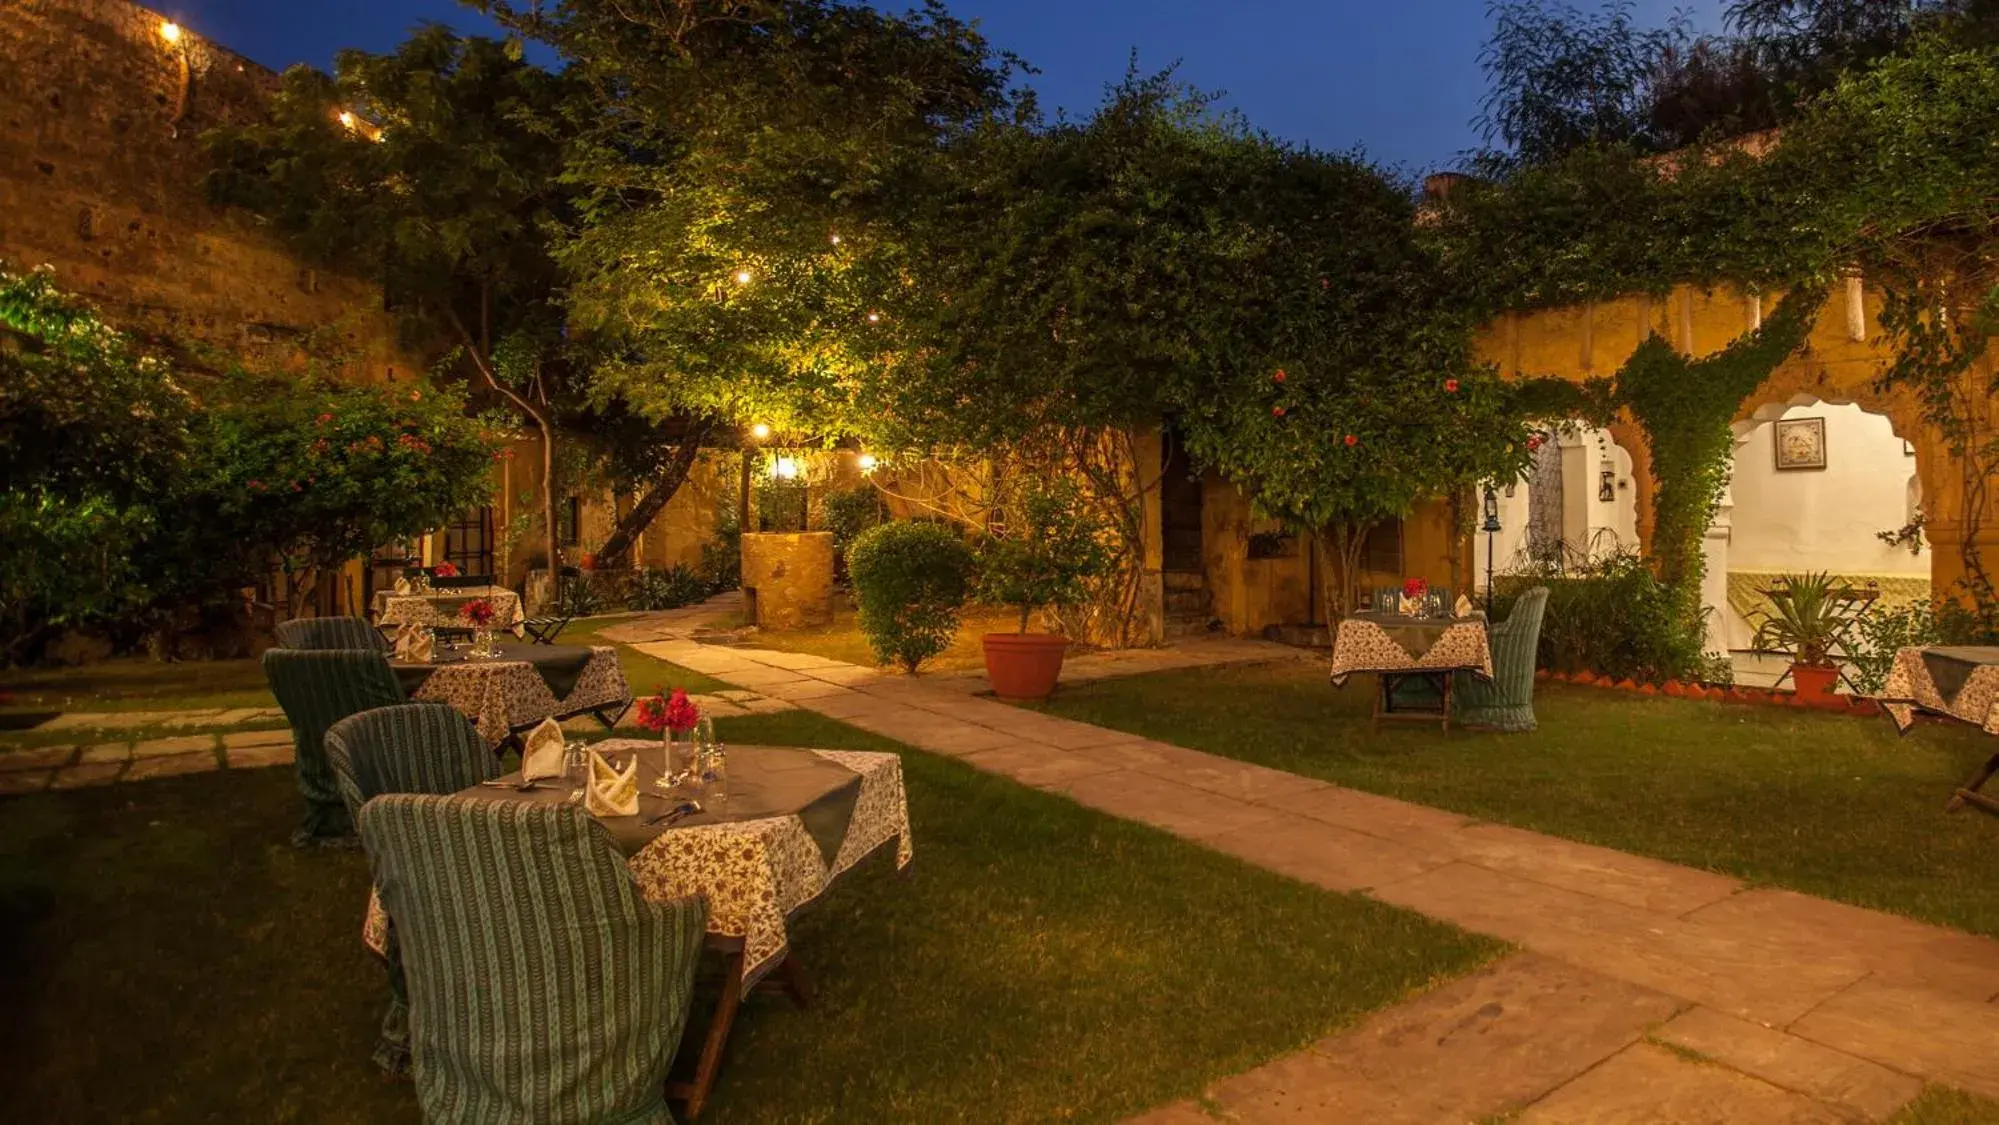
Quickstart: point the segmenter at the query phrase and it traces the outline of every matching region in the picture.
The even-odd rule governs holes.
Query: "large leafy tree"
[[[216,199],[257,210],[313,260],[375,280],[423,344],[451,343],[475,380],[537,429],[543,454],[542,518],[551,568],[560,562],[555,515],[557,431],[579,378],[560,349],[560,314],[553,301],[561,279],[551,241],[568,216],[570,191],[563,182],[565,141],[554,123],[571,89],[563,79],[525,59],[518,43],[462,37],[434,24],[418,31],[392,54],[341,51],[333,76],[301,65],[286,72],[267,121],[219,131],[206,139],[218,163],[209,183]]]

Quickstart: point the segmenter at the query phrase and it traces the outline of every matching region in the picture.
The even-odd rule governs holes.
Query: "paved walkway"
[[[1460,1122],[1514,1114],[1523,1122],[1800,1122],[1882,1120],[1918,1093],[1924,1079],[1999,1097],[1999,942],[1790,892],[1749,887],[1729,877],[1498,825],[969,696],[958,686],[889,675],[815,656],[659,639],[647,652],[730,682],[1179,836],[1326,889],[1370,895],[1516,944],[1525,951],[1373,1018],[1360,1027],[1213,1087],[1204,1102],[1166,1106],[1143,1119],[1155,1125],[1207,1122]]]

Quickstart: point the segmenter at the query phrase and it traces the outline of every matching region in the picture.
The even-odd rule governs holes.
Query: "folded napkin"
[[[432,630],[419,624],[406,623],[398,630],[394,650],[397,659],[413,663],[430,663],[435,655],[435,637]]]
[[[585,797],[586,808],[592,814],[600,817],[637,816],[639,803],[638,778],[638,763],[636,754],[623,772],[616,771],[599,751],[592,749],[590,753],[589,779]]]
[[[411,593],[411,584],[408,578],[404,577],[400,577],[396,579],[394,586],[394,592],[398,595],[407,595]]]
[[[530,734],[525,741],[522,758],[522,774],[524,779],[531,780],[562,777],[565,771],[564,762],[565,739],[563,729],[555,719],[549,718],[542,721]]]
[[[1460,594],[1454,605],[1454,615],[1460,618],[1469,617],[1474,611],[1474,606],[1467,596]]]

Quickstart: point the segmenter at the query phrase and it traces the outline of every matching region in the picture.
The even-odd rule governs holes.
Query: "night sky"
[[[1086,112],[1100,101],[1105,85],[1120,77],[1134,48],[1145,71],[1180,62],[1182,78],[1199,88],[1227,94],[1225,103],[1273,134],[1328,149],[1363,148],[1373,159],[1417,171],[1441,166],[1478,141],[1472,122],[1484,88],[1476,57],[1487,32],[1484,0],[946,0],[959,16],[978,19],[992,42],[1023,56],[1043,72],[1031,79],[1046,108]],[[326,67],[339,46],[388,50],[419,20],[438,20],[465,32],[491,30],[476,13],[447,0],[168,0],[159,6],[193,30],[276,70],[300,61]],[[1686,7],[1702,27],[1715,25],[1724,0],[1637,0],[1638,16],[1646,22],[1662,21],[1673,8]]]

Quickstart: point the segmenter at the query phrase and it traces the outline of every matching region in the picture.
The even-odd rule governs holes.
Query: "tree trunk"
[[[1355,610],[1356,585],[1367,535],[1373,525],[1334,523],[1322,528],[1321,539],[1327,559],[1327,565],[1322,576],[1322,586],[1328,609],[1329,626],[1336,631],[1338,619]]]
[[[455,310],[447,309],[446,313],[479,374],[487,386],[504,397],[535,424],[541,438],[543,471],[540,485],[548,566],[552,587],[560,587],[555,580],[559,575],[561,562],[556,514],[554,425],[548,414],[528,398],[502,383],[497,377],[488,354],[487,328],[483,320],[485,303],[482,291],[482,322],[481,337],[475,339]]]
[[[646,491],[619,522],[599,551],[600,559],[618,559],[627,550],[637,535],[650,525],[686,481],[702,447],[708,429],[703,425],[689,430],[676,449],[673,458],[665,465]]]

